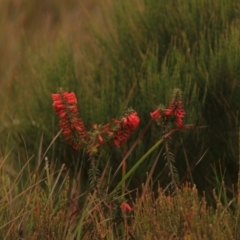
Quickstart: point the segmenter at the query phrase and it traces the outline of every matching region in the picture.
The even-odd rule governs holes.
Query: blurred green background
[[[175,155],[176,166],[182,181],[191,180],[190,174],[200,190],[210,190],[224,179],[229,188],[236,182],[238,169],[238,144],[240,77],[240,29],[240,2],[236,0],[146,0],[120,1],[72,0],[64,1],[48,0],[39,1],[17,0],[8,0],[0,2],[0,98],[1,104],[0,145],[1,157],[10,153],[9,168],[16,169],[22,164],[31,157],[33,164],[38,162],[59,130],[58,121],[53,111],[51,95],[59,86],[68,91],[74,91],[78,98],[81,117],[89,129],[94,123],[104,124],[112,118],[119,117],[127,107],[132,107],[138,112],[141,119],[139,130],[131,138],[128,143],[128,148],[150,120],[150,113],[161,103],[167,105],[174,88],[182,89],[185,109],[187,114],[184,122],[206,127],[172,135],[172,150]],[[47,155],[51,162],[66,163],[71,167],[84,160],[83,154],[74,152],[61,136],[48,151]],[[128,159],[129,168],[161,137],[162,131],[153,124]],[[132,187],[139,186],[156,157],[157,151],[139,168],[131,182]],[[161,182],[163,186],[168,183],[168,173],[161,170],[166,166],[162,156],[154,172],[154,179]],[[113,168],[117,167],[123,157],[120,150],[113,151],[111,158]],[[104,165],[111,153],[106,153],[100,158]],[[188,163],[192,171],[187,171]]]

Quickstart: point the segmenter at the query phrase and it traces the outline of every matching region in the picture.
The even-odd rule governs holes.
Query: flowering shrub
[[[172,99],[168,105],[167,109],[163,105],[159,105],[159,107],[154,111],[150,113],[151,119],[157,123],[158,125],[163,127],[163,135],[165,152],[164,155],[166,161],[169,168],[169,174],[171,177],[171,181],[169,185],[173,189],[177,190],[179,185],[179,179],[178,172],[174,165],[175,161],[175,158],[173,152],[171,152],[171,141],[169,141],[170,136],[176,129],[171,131],[170,124],[172,122],[174,122],[177,128],[177,130],[180,129],[180,130],[187,129],[190,125],[185,126],[183,120],[186,113],[185,112],[183,108],[182,95],[181,90],[179,89],[174,89]]]
[[[85,149],[88,154],[89,154],[91,163],[91,169],[88,171],[89,175],[90,187],[98,196],[102,196],[102,194],[98,192],[101,191],[99,187],[98,164],[95,157],[98,153],[100,148],[105,144],[109,146],[113,145],[120,149],[121,143],[126,142],[134,131],[138,126],[140,121],[137,112],[132,109],[128,109],[125,113],[120,119],[114,119],[109,123],[102,125],[94,124],[91,130],[87,131],[78,111],[77,106],[77,100],[75,95],[72,91],[71,93],[65,92],[60,89],[57,94],[52,94],[53,102],[53,106],[55,111],[59,118],[59,124],[65,138],[69,143],[75,150]],[[123,201],[118,207],[124,212],[129,212],[133,210],[129,204]]]
[[[140,119],[136,111],[132,109],[128,109],[120,119],[113,119],[108,123],[104,125],[97,124],[93,124],[91,130],[87,131],[77,108],[77,100],[75,95],[72,91],[71,93],[65,92],[60,89],[57,94],[52,94],[54,109],[59,118],[59,124],[65,138],[74,149],[77,150],[83,149],[88,153],[91,163],[91,167],[88,172],[89,176],[90,188],[100,199],[108,194],[102,194],[102,189],[100,186],[100,175],[98,170],[99,162],[96,157],[101,149],[101,147],[105,145],[110,147],[113,146],[120,148],[121,144],[127,141],[131,135],[138,126],[140,122]],[[164,155],[168,165],[171,179],[170,186],[177,190],[179,183],[177,171],[174,165],[174,156],[170,149],[170,141],[167,140],[173,132],[177,130],[183,130],[187,128],[183,120],[186,113],[184,111],[181,92],[179,89],[174,89],[172,99],[169,103],[167,108],[161,105],[154,111],[150,113],[151,119],[157,123],[161,127],[163,127],[163,137],[135,164],[133,168],[126,173],[126,159],[122,163],[122,180],[116,187],[117,191],[119,185],[122,186],[122,194],[125,195],[125,181],[130,175],[139,165],[159,144],[164,143],[165,154]],[[133,211],[133,208],[124,200],[117,203],[118,209],[120,209],[126,213]],[[171,123],[175,123],[176,128],[171,133]],[[104,198],[103,202],[109,202],[111,198]]]
[[[112,124],[109,123],[103,126],[95,124],[93,126],[92,131],[88,132],[87,131],[82,120],[79,116],[79,113],[77,107],[77,100],[75,95],[72,91],[71,93],[60,91],[56,94],[52,94],[53,101],[53,106],[56,113],[60,119],[59,124],[65,138],[75,150],[79,150],[81,147],[87,149],[89,153],[96,153],[98,148],[104,143],[108,143],[110,145],[112,141],[115,146],[119,148],[121,143],[127,141],[130,136],[139,124],[140,120],[138,116],[137,112],[131,109],[127,110],[124,116],[120,120],[112,119]]]

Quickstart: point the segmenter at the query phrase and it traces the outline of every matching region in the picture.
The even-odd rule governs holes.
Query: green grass
[[[0,99],[1,103],[0,118],[0,165],[1,171],[0,178],[2,189],[0,232],[2,239],[18,239],[23,231],[24,239],[46,239],[46,232],[50,239],[95,239],[120,239],[124,237],[131,240],[131,234],[136,239],[174,239],[174,234],[181,239],[239,239],[238,229],[239,207],[237,203],[239,105],[240,83],[239,20],[240,4],[238,0],[178,0],[151,0],[115,1],[109,0],[102,4],[96,1],[44,1],[40,4],[12,0],[0,3]],[[59,87],[76,92],[80,114],[88,129],[95,123],[104,124],[121,115],[127,107],[132,107],[138,112],[141,119],[139,130],[134,133],[123,150],[107,150],[102,152],[100,167],[103,171],[108,161],[112,164],[109,170],[113,175],[127,151],[131,152],[127,159],[128,189],[141,189],[141,183],[147,182],[145,189],[146,196],[140,192],[125,196],[135,208],[133,213],[121,216],[119,222],[112,221],[116,209],[107,211],[104,200],[88,193],[88,170],[90,165],[83,151],[76,152],[66,143],[61,135],[55,139],[59,131],[58,121],[53,111],[51,95]],[[181,185],[188,181],[193,185],[182,188],[174,198],[159,190],[158,182],[164,190],[169,183],[168,172],[165,168],[164,156],[157,151],[152,153],[135,169],[138,162],[160,138],[162,133],[152,123],[132,152],[131,148],[150,120],[149,114],[161,103],[166,105],[174,88],[182,88],[184,105],[186,112],[185,123],[208,127],[174,134],[172,147]],[[123,182],[119,170],[112,182],[114,188]],[[41,216],[36,215],[35,205],[39,205]],[[44,169],[46,156],[51,167]],[[212,204],[215,208],[205,207],[205,200]],[[125,220],[130,225],[129,231],[124,225]],[[61,170],[62,164],[66,164],[66,170]],[[152,176],[146,179],[146,172]],[[198,191],[192,188],[196,184]],[[202,200],[203,190],[206,195]],[[217,193],[213,194],[214,187]],[[134,174],[130,174],[134,168]]]
[[[65,168],[57,169],[46,160],[43,169],[35,168],[35,171],[29,172],[29,161],[16,176],[11,176],[7,170],[9,160],[7,157],[1,161],[1,188],[0,216],[0,233],[1,239],[116,239],[211,239],[239,239],[239,212],[238,195],[221,203],[221,197],[227,193],[223,182],[218,190],[223,191],[218,193],[213,189],[214,203],[215,207],[210,207],[207,203],[205,197],[200,195],[195,185],[187,184],[182,185],[174,196],[170,195],[160,187],[155,191],[151,188],[152,184],[142,183],[142,188],[124,196],[120,195],[108,202],[107,197],[97,197],[96,193],[81,191],[81,178],[70,180],[69,175]],[[129,204],[133,207],[133,212],[122,212],[119,204],[123,197],[128,199]],[[22,181],[23,175],[28,177],[27,181]]]

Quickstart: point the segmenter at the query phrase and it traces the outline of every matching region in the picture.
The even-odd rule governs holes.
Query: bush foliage
[[[215,239],[238,238],[237,224],[232,224],[234,218],[238,218],[238,211],[230,212],[237,209],[234,200],[226,200],[224,206],[220,205],[223,188],[226,198],[235,196],[235,189],[231,186],[237,182],[238,170],[238,146],[240,75],[239,25],[240,2],[236,0],[167,0],[159,0],[107,1],[103,4],[93,1],[44,1],[40,4],[29,4],[27,0],[0,2],[0,75],[0,99],[2,103],[0,133],[0,151],[3,162],[7,162],[7,174],[18,179],[12,182],[3,174],[3,183],[7,186],[1,195],[7,194],[1,208],[8,221],[2,220],[2,236],[13,236],[11,228],[16,235],[15,222],[21,216],[22,202],[27,201],[26,207],[34,206],[27,199],[38,200],[35,187],[28,191],[22,186],[35,186],[37,182],[29,182],[29,176],[20,172],[26,172],[25,163],[29,172],[45,166],[43,159],[46,157],[57,169],[66,164],[71,181],[81,172],[83,188],[87,188],[89,162],[83,150],[76,152],[66,143],[61,135],[55,138],[59,131],[58,121],[53,110],[51,96],[59,87],[76,93],[81,117],[89,130],[95,123],[103,124],[121,116],[128,107],[134,108],[139,114],[141,120],[139,130],[134,133],[122,149],[104,151],[100,157],[102,171],[109,160],[114,173],[125,155],[150,120],[150,113],[160,104],[167,104],[174,88],[181,88],[186,113],[185,122],[197,126],[193,130],[174,134],[172,148],[181,183],[188,181],[196,185],[202,197],[202,190],[207,192],[206,199],[215,200],[217,210],[199,208],[206,220],[200,220],[199,215],[189,214],[199,219],[189,225],[186,215],[187,207],[181,210],[183,194],[189,193],[189,208],[194,209],[201,205],[203,200],[194,202],[190,196],[198,193],[190,187],[184,188],[173,200],[161,195],[154,196],[144,199],[144,204],[151,205],[149,212],[144,208],[145,218],[142,218],[142,203],[138,206],[138,197],[132,201],[138,210],[132,220],[133,229],[125,232],[129,238],[143,235],[147,239],[167,239],[174,234],[184,239],[214,239],[210,229],[222,234]],[[86,239],[90,238],[88,228],[96,234],[96,239],[109,239],[113,236],[121,236],[127,228],[122,227],[122,231],[111,222],[102,220],[108,218],[102,209],[98,215],[94,210],[90,218],[78,218],[79,222],[73,236],[80,238],[85,230]],[[155,124],[151,124],[138,144],[127,160],[129,169],[163,136]],[[158,156],[154,151],[135,172],[129,186],[130,189],[139,188]],[[163,171],[165,165],[161,153],[152,176],[153,186],[150,190],[160,191],[158,183],[165,189],[167,183],[168,171]],[[52,216],[51,221],[62,221],[67,215],[65,207],[56,209],[50,204],[55,204],[55,199],[43,192],[43,202],[50,203],[46,217]],[[165,221],[152,232],[150,227],[143,230],[149,220],[155,227],[159,221],[157,211],[162,216],[168,211],[172,219],[170,224]],[[35,226],[33,207],[25,218],[32,223],[26,234],[45,224],[44,218],[40,224]],[[155,213],[155,220],[150,218],[150,212],[155,211],[151,204],[155,204],[162,198],[164,203],[174,201],[163,211],[161,204]],[[102,207],[95,195],[90,199],[80,200],[90,208],[95,204],[97,209]],[[56,239],[63,234],[67,234],[68,228],[62,229],[49,232],[49,239]],[[17,212],[15,216],[12,205],[15,198],[20,199],[19,204],[13,204]],[[116,185],[121,177],[119,173],[114,181]],[[218,189],[217,197],[212,191],[213,187]],[[180,221],[183,217],[185,225],[180,227]],[[15,191],[12,186],[18,186]],[[105,233],[98,232],[105,229]]]

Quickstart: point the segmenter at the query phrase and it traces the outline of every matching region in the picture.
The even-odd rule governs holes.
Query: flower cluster
[[[183,119],[186,113],[185,112],[183,108],[183,106],[181,92],[179,89],[175,89],[173,93],[173,97],[171,101],[168,106],[168,108],[164,109],[165,108],[161,106],[155,110],[156,111],[150,113],[151,119],[158,122],[162,125],[166,124],[168,122],[172,120],[170,119],[174,119],[175,123],[178,128],[182,128],[184,124],[183,121]]]
[[[102,144],[106,143],[110,145],[111,145],[112,142],[117,148],[119,148],[121,143],[127,141],[130,136],[139,124],[140,120],[137,114],[137,112],[131,111],[126,114],[121,120],[112,119],[112,123],[106,123],[108,124],[102,126],[100,125],[94,124],[92,130],[89,134],[88,151],[89,152],[95,153]]]
[[[183,105],[181,101],[176,101],[178,102],[170,102],[168,109],[165,110],[165,115],[166,117],[170,117],[173,116],[175,120],[175,123],[178,128],[181,128],[183,125],[183,119],[186,113],[185,112],[183,109]]]
[[[119,120],[113,119],[112,121],[115,127],[111,128],[110,124],[103,126],[105,128],[106,132],[111,139],[112,137],[115,146],[119,148],[120,147],[120,143],[125,142],[127,141],[130,136],[137,127],[139,124],[140,120],[137,114],[137,112],[130,110],[126,115]]]
[[[87,152],[93,154],[97,152],[99,147],[103,144],[113,142],[116,147],[120,147],[120,143],[127,141],[130,136],[139,124],[140,120],[136,112],[132,110],[128,110],[124,116],[119,120],[113,119],[111,124],[109,123],[103,126],[95,124],[90,132],[87,132],[83,122],[79,115],[77,107],[77,100],[75,94],[73,93],[64,92],[60,90],[57,94],[52,94],[53,102],[53,106],[56,113],[59,116],[60,120],[59,124],[62,130],[64,136],[67,141],[72,145],[75,150],[79,150],[83,145],[87,148]]]
[[[64,136],[67,141],[72,145],[74,149],[79,150],[81,145],[87,137],[87,133],[83,122],[81,118],[79,118],[79,113],[77,107],[77,100],[75,95],[72,91],[71,93],[66,92],[62,92],[61,90],[56,94],[52,94],[53,101],[53,106],[56,113],[59,116],[60,120],[59,124],[62,130]]]

